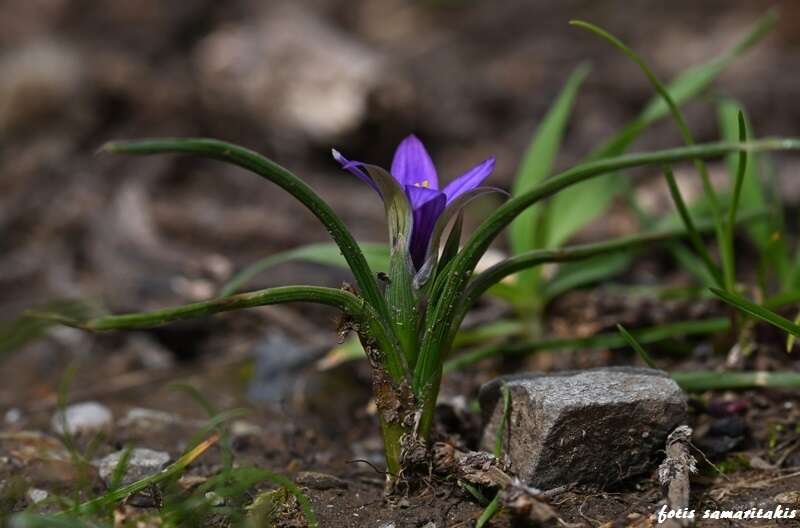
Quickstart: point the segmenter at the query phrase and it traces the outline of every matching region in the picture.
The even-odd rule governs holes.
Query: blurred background
[[[94,153],[105,141],[153,136],[209,136],[241,144],[267,155],[307,180],[338,211],[360,240],[382,241],[385,233],[382,205],[369,188],[338,168],[329,153],[334,146],[351,158],[388,166],[396,143],[413,131],[427,144],[445,182],[493,153],[499,159],[491,183],[507,189],[536,125],[575,66],[589,60],[593,69],[578,98],[558,168],[576,161],[638,113],[653,93],[642,75],[625,57],[592,35],[567,25],[571,18],[585,19],[611,30],[646,57],[662,79],[715,56],[736,42],[769,6],[781,7],[781,24],[761,44],[731,66],[716,84],[716,91],[742,100],[759,135],[795,134],[799,120],[800,6],[797,2],[706,0],[641,1],[319,0],[187,0],[168,2],[153,0],[0,0],[0,322],[33,304],[66,297],[95,298],[117,313],[209,298],[234,271],[260,257],[304,243],[326,240],[326,233],[309,213],[272,185],[242,171],[216,163],[178,157],[126,158]],[[264,337],[265,322],[308,340],[316,332],[321,342],[333,342],[334,314],[304,307],[267,309],[245,317],[224,317],[146,333],[145,345],[162,354],[120,353],[109,371],[120,373],[142,364],[248,349]],[[142,345],[135,335],[98,338],[61,330],[1,367],[20,372],[0,393],[0,406],[49,392],[65,353],[89,357]],[[307,281],[337,286],[348,274],[309,264],[291,264],[259,278],[254,287]],[[719,138],[714,110],[700,101],[687,106],[688,119],[699,142]],[[649,131],[633,150],[678,145],[681,141],[668,120]],[[611,216],[580,236],[589,239],[636,228]],[[783,166],[784,190],[789,206],[800,198],[792,167]],[[493,204],[486,203],[471,210],[473,223]]]

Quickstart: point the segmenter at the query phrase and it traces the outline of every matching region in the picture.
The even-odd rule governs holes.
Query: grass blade
[[[741,311],[758,319],[777,327],[794,336],[800,336],[800,325],[797,324],[764,307],[752,302],[740,295],[732,292],[727,292],[717,288],[710,288],[711,291],[722,300]]]
[[[233,294],[242,289],[245,284],[249,282],[259,274],[277,265],[294,260],[301,260],[319,264],[344,268],[348,268],[347,262],[338,247],[331,243],[321,243],[302,246],[272,255],[257,261],[240,271],[225,284],[219,293],[219,297],[225,297]],[[360,245],[362,252],[371,268],[378,271],[386,271],[389,267],[389,247],[384,244],[372,244],[368,243]]]
[[[503,414],[496,435],[493,453],[495,457],[500,458],[503,452],[503,443],[504,433],[510,409],[510,391],[507,385],[504,382],[501,387],[501,392],[503,400]]]
[[[566,292],[589,284],[596,283],[621,273],[628,267],[631,261],[631,254],[624,252],[603,254],[578,262],[570,263],[560,266],[555,276],[544,285],[541,295],[544,304]]]
[[[553,247],[559,246],[576,232],[588,224],[609,207],[615,194],[623,187],[617,183],[618,175],[610,174],[601,178],[585,182],[554,197],[549,207],[558,210],[570,210],[575,214],[567,219],[569,223],[554,226],[548,235],[548,239]],[[750,31],[734,46],[706,63],[690,68],[678,75],[668,86],[668,92],[677,105],[682,105],[704,91],[733,61],[747,51],[770,31],[777,22],[776,10],[770,10],[755,23]],[[662,97],[656,95],[638,116],[604,144],[590,153],[589,160],[621,155],[648,126],[670,114],[669,109]]]
[[[661,242],[667,242],[687,235],[686,230],[673,228],[644,233],[593,243],[571,246],[559,249],[551,249],[535,250],[509,258],[490,267],[475,276],[465,292],[466,303],[462,307],[462,313],[473,302],[488,289],[510,275],[527,268],[547,263],[580,261],[601,256],[608,256],[616,252],[629,251],[650,244]],[[707,229],[708,225],[701,225],[700,229]]]
[[[12,320],[0,322],[0,361],[26,344],[43,336],[48,330],[60,322],[23,315]],[[60,314],[64,319],[75,320],[81,320],[90,318],[101,312],[101,308],[91,301],[76,299],[68,299],[54,301],[29,309],[38,312]]]
[[[522,357],[546,350],[574,349],[613,348],[624,347],[629,343],[618,332],[598,334],[586,337],[570,338],[548,338],[531,341],[515,343],[503,343],[491,345],[466,352],[446,362],[444,368],[445,373],[464,368],[489,357],[502,356]],[[697,321],[682,321],[634,330],[630,333],[640,343],[647,344],[684,336],[710,334],[727,330],[730,326],[730,320],[726,318],[713,318]]]
[[[742,187],[748,163],[747,152],[739,152],[738,161],[733,193],[729,210],[728,220],[725,226],[725,239],[721,250],[728,255],[725,258],[729,261],[729,265],[725,267],[725,286],[728,291],[734,291],[735,275],[735,264],[733,244],[734,228],[742,190]],[[743,113],[739,112],[737,116],[738,126],[738,137],[740,142],[745,142],[747,139],[747,132]]]
[[[363,302],[353,294],[342,290],[324,287],[304,286],[284,286],[251,292],[223,298],[200,302],[148,312],[129,314],[103,316],[86,320],[76,319],[73,315],[54,311],[46,311],[28,310],[27,316],[92,331],[99,331],[144,328],[156,326],[179,320],[206,316],[228,311],[288,302],[312,302],[336,307],[348,314],[358,317],[364,314]]]
[[[683,223],[693,247],[705,266],[710,276],[713,277],[716,283],[721,286],[724,284],[723,276],[717,266],[713,261],[705,246],[699,233],[695,226],[676,181],[673,172],[669,166],[664,166],[663,170],[669,189],[670,195]]]
[[[286,169],[261,155],[239,146],[213,139],[191,138],[180,139],[168,138],[137,141],[108,143],[101,149],[106,152],[136,155],[146,155],[166,153],[180,153],[196,155],[233,164],[248,170],[274,183],[292,195],[313,213],[325,227],[341,250],[354,276],[363,296],[374,308],[384,321],[389,321],[388,308],[371,269],[353,236],[333,210],[303,181]]]
[[[503,401],[502,405],[503,413],[496,435],[493,453],[495,457],[500,458],[503,452],[503,439],[510,408],[510,391],[505,383],[502,383],[501,390]],[[483,528],[496,514],[500,508],[499,491],[482,513],[476,524],[476,528]]]
[[[790,372],[768,372],[764,371],[748,372],[689,371],[691,372],[672,372],[671,376],[686,392],[700,392],[710,390],[740,390],[758,388],[778,388],[793,389],[800,388],[800,373]]]
[[[552,106],[542,121],[522,160],[513,184],[512,195],[516,196],[531,189],[549,176],[554,161],[558,153],[575,98],[583,81],[589,73],[589,66],[584,64],[577,67],[572,73]],[[515,254],[542,247],[544,241],[537,241],[536,226],[540,211],[538,207],[532,207],[520,215],[510,226],[509,239],[512,250]],[[520,277],[520,285],[528,291],[535,280],[535,271]]]
[[[93,512],[104,506],[116,503],[128,496],[144,490],[149,487],[181,474],[187,467],[218,441],[219,435],[215,433],[182,455],[177,461],[160,472],[109,492],[97,498],[85,502],[75,507],[70,513]]]
[[[656,364],[652,358],[635,338],[625,329],[623,325],[617,324],[617,329],[630,346],[634,349],[646,365],[654,369],[658,368]]]
[[[740,193],[740,205],[743,210],[764,209],[768,206],[759,172],[758,156],[751,156],[744,170]],[[736,141],[740,136],[740,128],[739,115],[742,114],[745,130],[749,130],[752,136],[752,129],[740,104],[731,99],[725,98],[718,102],[718,115],[721,134],[723,139],[730,141]],[[746,228],[753,242],[763,251],[769,240],[770,230],[768,221],[764,220],[758,222],[754,222]],[[735,187],[741,162],[741,154],[729,156],[727,160],[730,174]]]
[[[657,93],[661,96],[668,108],[686,144],[691,147],[695,142],[682,113],[667,89],[640,56],[618,38],[599,27],[583,21],[571,21],[570,24],[587,30],[599,36],[614,46],[636,63],[645,75]],[[694,163],[697,170],[700,175],[704,193],[711,206],[715,225],[716,236],[722,255],[723,277],[732,275],[732,253],[726,250],[726,241],[723,220],[718,198],[711,182],[705,163],[700,159],[695,159]],[[706,262],[706,257],[701,254],[702,259]],[[707,265],[711,263],[709,258]]]
[[[789,353],[791,352],[795,344],[796,340],[796,336],[793,334],[788,334],[786,342],[786,352]],[[793,322],[796,324],[800,324],[800,312],[798,312]]]
[[[476,523],[475,528],[483,528],[494,516],[499,510],[499,495],[495,495],[495,496],[489,504],[482,513]]]

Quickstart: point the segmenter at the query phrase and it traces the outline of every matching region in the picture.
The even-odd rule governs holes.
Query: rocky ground
[[[106,140],[159,135],[215,136],[259,150],[301,175],[331,203],[361,240],[383,240],[382,206],[365,186],[339,171],[328,155],[332,145],[356,158],[387,164],[396,143],[411,131],[423,138],[448,179],[492,153],[499,159],[493,183],[507,189],[532,131],[571,70],[587,58],[594,68],[577,102],[559,167],[574,162],[636,114],[652,93],[639,72],[615,52],[565,23],[581,17],[611,29],[640,51],[665,78],[730,46],[771,2],[635,2],[508,2],[371,0],[126,2],[0,0],[0,251],[0,321],[8,321],[27,306],[62,298],[94,298],[116,313],[206,299],[239,267],[270,253],[326,238],[315,220],[268,184],[226,166],[179,158],[123,159],[93,153]],[[131,466],[142,475],[175,460],[207,421],[207,413],[191,394],[170,385],[176,380],[193,386],[219,410],[247,409],[250,413],[228,422],[234,460],[289,475],[307,493],[322,526],[471,527],[483,508],[451,479],[436,476],[395,503],[384,502],[379,438],[369,398],[369,370],[355,362],[320,371],[316,363],[336,341],[336,314],[319,308],[273,307],[140,332],[94,336],[60,328],[13,354],[0,355],[0,512],[13,512],[80,488],[96,494],[108,487],[112,454],[134,446]],[[701,474],[693,479],[692,507],[715,509],[800,505],[800,432],[797,428],[800,398],[794,391],[697,394],[687,408],[696,444],[717,468],[700,459]],[[799,78],[792,73],[800,48],[795,28],[800,11],[787,0],[777,31],[720,78],[715,91],[742,99],[758,133],[797,135]],[[449,378],[443,390],[440,428],[467,448],[478,448],[481,431],[474,404],[481,384],[502,373],[575,369],[637,363],[628,351],[555,351],[506,362],[491,360]],[[648,526],[663,496],[653,467],[600,493],[577,485],[545,498],[564,526]],[[673,320],[691,312],[685,306],[649,302],[641,306],[601,290],[570,294],[553,305],[547,327],[561,336]],[[292,264],[258,279],[257,287],[304,281],[335,286],[348,279],[347,273],[309,264]],[[664,346],[668,368],[718,368],[725,360],[701,339]],[[83,472],[59,437],[64,431],[57,410],[67,403],[97,402],[81,411],[75,447],[90,462]],[[749,360],[753,369],[798,369],[797,361],[780,350],[779,336],[762,329],[762,348]],[[226,451],[216,443],[191,466],[180,485],[189,493],[221,470]],[[640,259],[630,276],[637,280],[686,281],[681,271],[655,255]],[[637,227],[623,207],[578,236],[582,241],[629,233]],[[699,141],[717,138],[714,112],[702,100],[686,109]],[[800,190],[790,177],[798,163],[790,157],[777,160],[790,219],[800,199]],[[678,144],[679,138],[666,122],[636,144],[637,150]],[[156,499],[141,495],[121,508],[127,519],[153,513]],[[639,190],[657,208],[665,205],[663,188],[643,179]],[[471,226],[493,205],[472,209]],[[502,307],[487,305],[486,313],[502,313]],[[712,302],[707,313],[724,313]],[[493,524],[508,526],[508,515]]]

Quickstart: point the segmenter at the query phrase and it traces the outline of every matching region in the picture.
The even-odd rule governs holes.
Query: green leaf
[[[442,236],[451,220],[462,214],[465,207],[474,200],[482,196],[495,193],[507,194],[499,189],[491,187],[479,187],[470,191],[463,193],[450,202],[437,220],[435,224],[425,259],[425,261],[415,277],[414,282],[415,288],[420,289],[428,283],[431,278],[433,272],[437,267]]]
[[[525,357],[546,350],[619,348],[629,344],[619,332],[598,334],[586,337],[547,338],[513,343],[504,342],[474,349],[459,355],[447,361],[444,368],[445,372],[461,369],[487,358],[500,356]],[[630,333],[639,343],[646,344],[686,336],[711,334],[727,330],[730,326],[730,318],[713,318],[694,321],[682,321],[634,330]]]
[[[301,260],[319,264],[344,268],[348,268],[347,262],[338,247],[332,243],[318,243],[298,247],[266,257],[246,267],[227,282],[220,291],[220,297],[224,297],[235,293],[240,290],[249,282],[259,274],[275,266],[294,260]],[[360,244],[361,250],[371,268],[378,271],[389,271],[389,248],[386,244],[370,243]]]
[[[724,285],[723,276],[719,269],[712,259],[692,219],[670,167],[665,165],[663,170],[672,200],[677,210],[685,228],[692,246],[700,259],[703,263],[709,275],[714,278],[715,282],[719,285]]]
[[[12,320],[0,322],[0,361],[28,343],[42,337],[52,327],[60,323],[56,320],[48,320],[22,315]],[[29,309],[35,311],[60,314],[65,320],[70,321],[88,319],[101,312],[101,308],[91,301],[78,299],[66,299],[54,301]]]
[[[223,312],[281,303],[294,302],[309,302],[333,306],[355,317],[364,317],[364,303],[357,296],[345,291],[326,287],[306,286],[283,286],[169,308],[147,312],[119,315],[109,315],[88,319],[76,318],[73,314],[52,310],[47,311],[31,310],[25,312],[25,316],[92,331],[104,331],[153,327],[179,320],[201,317]]]
[[[563,211],[561,222],[550,222],[552,231],[548,235],[548,246],[558,247],[578,231],[590,223],[609,207],[615,195],[624,187],[618,183],[618,175],[610,174],[607,176],[583,183],[562,193],[554,198],[548,208],[559,212]],[[777,21],[777,15],[771,9],[766,15],[762,16],[744,38],[731,48],[708,62],[688,69],[678,75],[668,86],[667,91],[678,106],[691,100],[708,88],[715,79],[737,58],[748,50],[773,28]],[[636,119],[627,124],[622,130],[590,154],[589,159],[598,159],[604,157],[617,156],[625,152],[631,143],[651,124],[666,117],[669,113],[669,109],[662,97],[656,96],[646,106]]]
[[[445,244],[437,266],[437,272],[441,272],[447,266],[457,253],[460,247],[460,241],[463,228],[463,212],[460,212],[457,216],[449,233],[448,238]]]
[[[501,391],[503,400],[502,405],[503,413],[496,434],[495,443],[493,453],[498,459],[502,456],[503,450],[503,443],[504,433],[509,416],[511,399],[510,390],[504,382],[501,386]],[[476,524],[476,528],[483,528],[496,514],[500,508],[500,497],[498,492],[490,503],[486,507],[479,518]]]
[[[750,301],[741,295],[716,288],[710,288],[711,291],[722,300],[743,312],[779,328],[792,335],[800,336],[800,325],[797,324],[764,307]]]
[[[509,388],[504,382],[501,386],[502,402],[503,413],[501,419],[496,435],[493,453],[495,457],[500,458],[503,452],[503,443],[504,433],[510,410],[511,397]]]
[[[462,310],[468,309],[469,305],[488,289],[495,290],[503,279],[521,270],[548,263],[558,263],[581,262],[587,269],[577,269],[575,277],[564,277],[562,287],[556,279],[553,288],[547,299],[568,288],[573,287],[571,280],[577,284],[585,278],[592,279],[593,267],[583,261],[604,256],[609,257],[609,263],[596,263],[598,276],[602,273],[610,274],[615,271],[616,266],[622,267],[622,261],[613,262],[612,253],[628,252],[644,245],[664,242],[669,246],[676,243],[675,239],[689,235],[681,228],[655,230],[609,240],[555,249],[544,249],[531,251],[511,257],[491,266],[473,277],[464,294],[465,300],[462,304]],[[514,291],[521,291],[511,289],[511,291],[492,292],[494,295],[503,298],[510,297],[512,303],[518,301],[514,296]],[[696,225],[697,232],[712,229],[714,224],[705,223]],[[742,217],[739,221],[744,221],[746,217]]]
[[[786,349],[787,353],[790,353],[794,347],[796,340],[796,336],[793,334],[788,334],[786,342]],[[793,321],[796,324],[800,324],[800,312],[798,312]]]
[[[623,325],[618,324],[617,327],[620,333],[628,343],[637,353],[645,364],[651,368],[657,369],[658,367],[652,358],[635,338],[627,331]]]
[[[619,39],[607,31],[595,25],[582,21],[571,21],[569,24],[588,30],[605,40],[631,59],[641,70],[657,93],[661,96],[676,124],[686,145],[691,146],[695,144],[694,138],[677,104],[667,89],[654,73],[645,61],[634,51]],[[726,244],[725,227],[718,198],[715,190],[711,183],[707,168],[702,159],[698,158],[693,161],[701,179],[704,193],[711,206],[714,220],[716,236],[721,252],[723,272],[718,281],[722,282],[722,277],[728,277],[732,276],[733,259],[732,252]],[[684,220],[687,224],[687,229],[690,233],[693,244],[711,273],[717,268],[708,256],[705,248],[695,240],[695,231],[691,227],[689,218],[685,216]],[[680,193],[669,171],[667,171],[667,178],[672,192],[673,198],[680,197]]]
[[[577,67],[570,76],[553,105],[543,119],[520,164],[512,189],[512,195],[516,196],[529,190],[549,176],[555,159],[558,153],[575,98],[582,83],[591,69],[583,63]],[[512,252],[516,254],[541,247],[536,239],[537,225],[540,209],[537,205],[522,213],[511,225],[509,235]],[[536,272],[530,272],[520,276],[520,285],[523,289],[530,290],[536,278]]]
[[[384,202],[390,241],[389,281],[386,287],[386,298],[390,311],[390,321],[404,354],[406,363],[413,368],[416,359],[417,347],[418,306],[417,292],[413,285],[415,272],[410,253],[410,245],[413,222],[412,209],[405,191],[395,178],[382,168],[372,165],[364,165],[370,176],[379,188]]]
[[[294,197],[313,213],[325,227],[341,250],[351,269],[362,295],[384,321],[389,321],[389,311],[374,275],[355,240],[344,224],[327,203],[322,200],[308,185],[288,170],[259,154],[239,146],[213,139],[191,138],[180,139],[170,138],[162,138],[137,141],[108,143],[101,149],[107,152],[137,155],[147,155],[163,153],[182,153],[196,155],[225,162],[242,167],[276,184]]]
[[[691,372],[671,372],[671,376],[686,392],[701,392],[709,390],[741,390],[766,387],[773,388],[800,388],[800,373],[792,372],[768,372],[764,371],[748,372],[689,371]]]
[[[506,338],[524,334],[526,324],[516,319],[513,320],[501,319],[467,329],[462,329],[456,336],[454,343],[454,348],[457,349],[467,346],[499,338]]]
[[[583,261],[570,263],[560,266],[555,276],[545,284],[542,290],[543,301],[548,302],[567,291],[598,282],[621,273],[628,267],[631,261],[631,254],[621,252],[595,256]]]
[[[761,179],[758,168],[759,164],[758,157],[754,156],[746,165],[741,186],[741,194],[740,207],[745,210],[764,210],[767,204]],[[718,115],[722,138],[729,141],[736,141],[739,137],[739,113],[745,115],[743,109],[739,103],[732,99],[724,98],[718,102]],[[769,225],[765,219],[750,223],[746,230],[753,242],[763,251],[769,242],[770,234]],[[735,184],[739,166],[739,155],[729,155],[727,159],[730,174]],[[745,127],[752,132],[752,128],[745,117]]]
[[[725,277],[725,286],[728,291],[733,291],[735,279],[734,232],[737,212],[740,204],[743,184],[748,165],[748,156],[746,152],[740,152],[738,158],[734,179],[734,186],[728,213],[728,219],[724,226],[724,242],[722,245],[723,261],[727,261],[728,265],[724,267]],[[737,113],[738,140],[744,143],[747,139],[747,130],[744,115],[741,111]]]
[[[489,504],[482,513],[476,523],[475,528],[484,528],[489,521],[494,517],[499,510],[500,507],[499,502],[499,495],[495,495],[495,496]]]

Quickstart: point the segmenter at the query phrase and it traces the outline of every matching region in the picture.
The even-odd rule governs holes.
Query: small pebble
[[[778,494],[774,499],[775,503],[783,505],[794,505],[792,506],[800,505],[800,491],[789,491]]]
[[[263,432],[262,428],[252,423],[241,420],[232,422],[230,432],[235,437],[256,436],[260,436]]]
[[[723,436],[732,437],[737,437],[744,436],[747,432],[748,427],[746,421],[736,415],[714,420],[711,425],[709,431],[709,435],[719,437]]]
[[[205,497],[209,504],[214,507],[219,507],[225,505],[225,499],[215,492],[211,491],[205,493]]]
[[[157,424],[159,426],[166,424],[172,424],[178,421],[177,417],[169,413],[162,411],[144,408],[134,407],[127,412],[126,416],[119,420],[119,426],[126,427],[136,426],[144,428],[150,428]]]
[[[34,505],[41,502],[48,498],[49,495],[47,491],[41,489],[35,488],[30,488],[27,493],[27,497]]]
[[[148,476],[158,473],[167,465],[171,458],[168,453],[144,448],[135,448],[130,452],[125,473],[121,480],[120,484],[125,485],[130,484]],[[110,485],[116,468],[124,452],[123,450],[109,455],[94,463],[98,468],[98,472],[102,480],[108,485]]]
[[[113,421],[112,413],[108,408],[97,402],[85,402],[71,405],[55,413],[51,420],[51,426],[54,432],[61,435],[66,434],[74,435],[89,434],[93,434],[101,432],[110,432]]]
[[[347,482],[335,476],[318,472],[304,471],[306,472],[299,472],[295,479],[296,483],[302,486],[321,491],[330,489],[341,488],[345,488],[349,487]]]
[[[16,408],[12,408],[7,410],[4,417],[6,425],[14,425],[20,422],[22,418],[22,413],[20,409]]]

